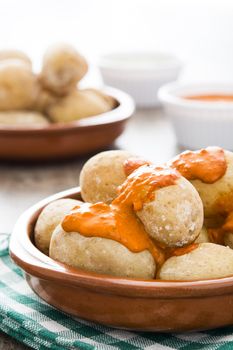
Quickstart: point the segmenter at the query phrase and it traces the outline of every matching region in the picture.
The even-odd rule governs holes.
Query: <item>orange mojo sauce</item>
[[[144,159],[137,157],[131,157],[125,161],[123,165],[124,169],[125,175],[128,176],[135,170],[142,166],[143,165],[151,165],[151,162],[148,161]]]
[[[227,167],[224,150],[220,148],[210,149],[209,148],[194,152],[190,151],[186,151],[173,160],[173,161],[170,165],[181,173],[182,176],[189,180],[193,180],[198,179],[205,183],[211,184],[215,182],[221,178],[225,174]]]
[[[177,169],[185,178],[189,180],[193,180],[197,179],[205,183],[210,184],[214,183],[218,180],[225,174],[227,167],[224,150],[220,148],[210,149],[209,148],[194,152],[189,151],[185,152],[180,155],[172,162],[171,166]],[[226,227],[224,225],[219,228],[210,228],[207,230],[210,241],[214,243],[220,244],[224,244],[224,235],[226,231]],[[225,199],[221,206],[220,204],[219,212],[226,211],[224,210],[225,204]],[[231,200],[231,205],[233,209],[233,204]],[[232,219],[232,229],[233,227],[233,217]]]
[[[231,94],[224,94],[218,93],[220,94],[207,94],[197,95],[183,96],[182,98],[189,100],[194,100],[206,102],[233,102],[233,95]]]

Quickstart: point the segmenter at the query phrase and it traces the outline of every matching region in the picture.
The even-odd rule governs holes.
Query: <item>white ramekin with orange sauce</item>
[[[218,83],[183,85],[175,83],[170,83],[160,88],[158,93],[159,99],[162,103],[165,109],[165,113],[169,116],[174,128],[176,135],[178,144],[184,148],[196,149],[213,145],[219,146],[233,151],[233,84],[220,84]]]

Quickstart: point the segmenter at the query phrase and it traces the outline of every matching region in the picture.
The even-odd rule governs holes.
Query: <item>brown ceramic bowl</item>
[[[111,96],[116,100],[116,108],[108,112],[95,116],[68,123],[55,123],[48,126],[33,128],[24,128],[0,126],[0,159],[9,160],[45,160],[58,159],[79,156],[102,149],[110,144],[123,132],[126,122],[132,115],[134,111],[134,103],[131,97],[125,93],[117,89],[107,87],[101,90]]]
[[[188,282],[173,282],[146,280],[136,280],[106,276],[72,268],[66,265],[57,262],[40,252],[33,244],[33,232],[36,220],[44,206],[57,199],[67,197],[81,199],[79,187],[49,197],[30,208],[20,217],[13,232],[10,244],[10,253],[12,258],[25,272],[26,279],[30,286],[39,296],[50,304],[68,313],[84,319],[119,328],[144,331],[189,331],[215,328],[233,324],[233,314],[232,310],[233,300],[233,277],[211,280]]]

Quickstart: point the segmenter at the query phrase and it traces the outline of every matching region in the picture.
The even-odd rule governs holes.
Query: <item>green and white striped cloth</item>
[[[45,349],[52,349],[56,350],[65,349],[82,349],[86,350],[93,349],[107,350],[120,349],[130,350],[137,349],[155,350],[176,349],[188,350],[201,349],[215,349],[228,350],[233,349],[233,327],[229,327],[222,329],[194,333],[176,334],[148,333],[140,332],[140,333],[114,329],[71,317],[57,310],[46,303],[36,295],[31,290],[24,279],[22,271],[11,260],[8,254],[8,239],[2,237],[0,242],[1,246],[0,255],[0,329],[12,337],[34,349],[44,350]]]

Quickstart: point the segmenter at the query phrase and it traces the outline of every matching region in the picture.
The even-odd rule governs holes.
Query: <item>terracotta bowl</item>
[[[117,107],[110,111],[99,115],[68,123],[58,123],[43,127],[31,128],[5,127],[0,125],[0,159],[11,160],[38,160],[63,159],[82,155],[102,149],[112,143],[123,131],[127,121],[132,115],[134,111],[134,103],[131,97],[125,93],[117,89],[107,87],[101,90],[111,96],[116,100]]]
[[[69,314],[106,325],[130,330],[151,331],[189,331],[215,328],[233,324],[233,277],[219,279],[190,282],[173,282],[146,280],[136,280],[106,276],[72,268],[66,265],[57,262],[40,252],[33,244],[33,233],[36,220],[43,207],[54,200],[67,197],[81,199],[79,188],[74,188],[49,197],[30,208],[20,217],[14,229],[10,244],[10,253],[12,258],[25,272],[26,279],[31,288],[43,299],[57,308]]]

